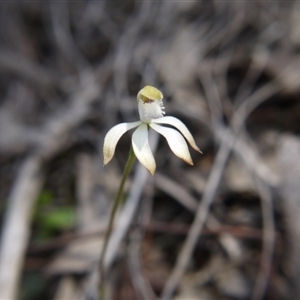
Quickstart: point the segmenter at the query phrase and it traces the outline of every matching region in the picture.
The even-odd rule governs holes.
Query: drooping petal
[[[105,165],[113,158],[115,151],[116,146],[119,140],[124,133],[133,128],[138,126],[138,125],[142,122],[138,121],[136,122],[126,123],[122,123],[115,126],[110,129],[106,135],[104,141],[103,149],[104,161],[104,165]]]
[[[132,144],[134,152],[137,158],[144,167],[153,175],[155,171],[156,167],[155,159],[154,159],[148,140],[148,129],[147,124],[143,123],[134,131],[134,132],[132,136]]]
[[[183,160],[187,163],[193,166],[193,162],[190,155],[187,144],[185,140],[179,132],[174,129],[169,128],[158,125],[152,122],[148,125],[153,129],[165,137],[170,147],[174,154]]]
[[[184,123],[178,119],[174,117],[170,116],[165,116],[165,117],[154,119],[151,121],[152,123],[161,124],[166,124],[171,125],[178,129],[186,139],[188,141],[192,148],[201,153],[202,153],[196,144],[194,139],[192,135]]]

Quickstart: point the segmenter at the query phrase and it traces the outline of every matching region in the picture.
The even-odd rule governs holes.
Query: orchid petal
[[[116,146],[119,140],[124,133],[133,128],[138,126],[142,122],[138,121],[136,122],[126,123],[122,123],[115,126],[110,129],[106,135],[104,141],[103,151],[104,157],[104,165],[105,165],[113,158],[115,151]]]
[[[153,123],[149,123],[150,127],[165,137],[170,147],[174,154],[183,160],[187,163],[193,166],[193,162],[190,155],[187,144],[185,140],[182,136],[177,130],[165,127]]]
[[[153,175],[155,171],[156,167],[155,159],[154,159],[148,140],[148,129],[147,124],[143,123],[134,131],[134,132],[132,136],[132,144],[134,152],[137,158],[144,167]]]
[[[152,123],[161,124],[166,124],[171,125],[178,129],[186,139],[188,141],[192,148],[201,153],[202,153],[196,144],[194,139],[192,135],[188,129],[183,122],[176,118],[171,116],[167,116],[165,117],[154,119],[151,121]]]

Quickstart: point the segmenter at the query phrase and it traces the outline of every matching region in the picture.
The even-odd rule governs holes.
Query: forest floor
[[[0,2],[0,209],[1,233],[0,256],[0,299],[98,299],[98,264],[112,204],[130,148],[132,132],[126,133],[119,142],[113,160],[103,167],[103,140],[109,129],[118,123],[138,121],[136,95],[144,85],[153,85],[163,92],[166,115],[176,117],[185,123],[193,135],[203,154],[190,149],[194,166],[187,165],[173,154],[164,138],[151,131],[150,138],[157,167],[152,177],[140,163],[136,163],[126,184],[124,202],[117,214],[105,261],[105,299],[125,300],[129,299],[274,300],[300,299],[300,63],[300,5],[298,1],[105,1],[64,1]]]

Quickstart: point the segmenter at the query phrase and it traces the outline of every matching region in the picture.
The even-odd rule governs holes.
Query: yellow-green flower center
[[[140,90],[137,96],[138,100],[142,100],[145,103],[150,103],[156,100],[162,100],[163,98],[163,94],[157,88],[147,85],[149,86],[146,86]]]

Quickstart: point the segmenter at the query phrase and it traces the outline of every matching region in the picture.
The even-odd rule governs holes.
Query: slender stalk
[[[109,218],[108,227],[106,231],[103,248],[102,251],[100,258],[99,264],[100,280],[100,289],[101,299],[104,298],[105,291],[104,286],[104,279],[105,273],[104,260],[109,240],[112,230],[115,216],[116,212],[122,201],[123,191],[126,180],[128,176],[135,161],[135,155],[132,146],[131,146],[129,154],[126,165],[125,166],[122,177],[119,187],[118,192],[114,201],[111,213]]]

